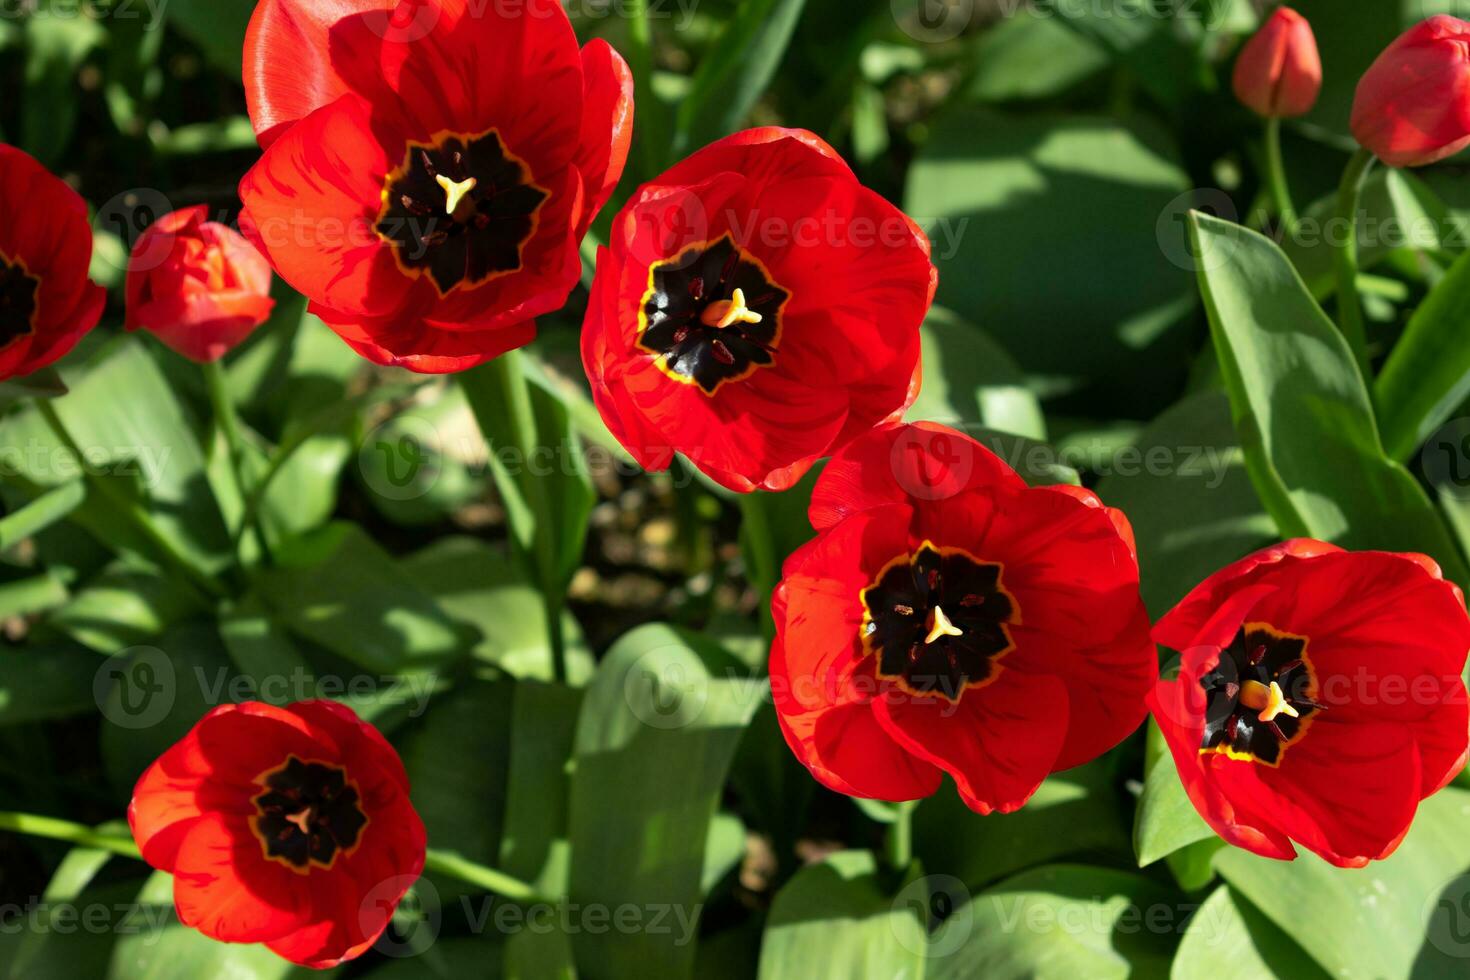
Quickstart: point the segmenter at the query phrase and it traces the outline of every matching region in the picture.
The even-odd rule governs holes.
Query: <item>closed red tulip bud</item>
[[[1239,100],[1261,116],[1272,118],[1288,118],[1304,115],[1315,105],[1321,88],[1322,69],[1315,37],[1307,20],[1290,8],[1279,8],[1245,45],[1236,63],[1233,79],[1234,90]]]
[[[1406,31],[1379,56],[1358,84],[1351,122],[1352,131],[1359,143],[1392,167],[1411,167],[1427,165],[1450,156],[1470,145],[1470,24],[1450,16],[1435,16]]]
[[[272,309],[270,265],[260,252],[239,233],[220,223],[207,220],[207,208],[200,206],[169,213],[150,226],[136,242],[129,263],[126,291],[126,327],[130,330],[147,329],[173,350],[196,362],[213,362],[235,347],[269,316]]]

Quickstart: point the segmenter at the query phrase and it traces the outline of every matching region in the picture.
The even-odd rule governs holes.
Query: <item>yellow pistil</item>
[[[476,188],[477,184],[476,178],[470,177],[460,181],[455,181],[443,174],[436,174],[435,179],[439,186],[446,192],[446,213],[451,216],[455,215],[466,196]]]
[[[925,644],[931,644],[942,637],[951,636],[955,637],[962,636],[964,632],[952,624],[940,606],[935,605],[930,617],[930,631],[925,640]]]
[[[1270,722],[1282,714],[1295,718],[1300,717],[1299,711],[1288,702],[1282,689],[1276,681],[1270,682],[1269,687],[1257,681],[1247,680],[1242,684],[1239,699],[1240,703],[1248,708],[1259,711],[1258,718],[1261,722]]]
[[[313,814],[312,808],[309,807],[297,813],[285,816],[286,821],[298,827],[303,834],[310,834],[310,824]]]
[[[733,289],[732,300],[721,300],[710,304],[702,313],[701,320],[707,327],[726,328],[736,323],[759,324],[763,318],[761,314],[748,308],[742,288]]]

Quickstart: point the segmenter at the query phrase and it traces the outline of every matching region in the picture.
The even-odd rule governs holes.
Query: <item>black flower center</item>
[[[1206,693],[1206,722],[1200,751],[1225,753],[1231,757],[1278,765],[1284,749],[1303,733],[1311,716],[1325,707],[1315,700],[1316,684],[1307,655],[1308,639],[1275,630],[1266,624],[1248,622],[1222,652],[1217,667],[1199,680]]]
[[[39,285],[39,279],[28,273],[22,262],[10,260],[0,252],[0,349],[33,332]]]
[[[723,383],[745,378],[759,368],[773,363],[780,339],[782,310],[791,293],[775,284],[761,262],[738,247],[728,234],[717,241],[690,246],[672,258],[653,264],[640,312],[639,347],[659,356],[659,367],[677,381],[697,385],[707,394],[713,394]]]
[[[255,832],[263,842],[267,856],[301,870],[312,864],[329,868],[339,851],[351,850],[368,820],[361,810],[358,790],[347,781],[344,769],[315,762],[305,762],[293,756],[282,766],[257,780],[266,790],[253,800],[258,812],[253,820]]]
[[[538,212],[550,192],[532,182],[528,166],[507,150],[494,129],[477,136],[442,135],[429,144],[409,143],[403,163],[385,178],[383,206],[374,230],[389,244],[401,269],[411,275],[429,274],[441,295],[460,285],[473,286],[521,268],[521,250],[536,228]]]
[[[914,553],[891,561],[861,596],[865,609],[863,639],[867,651],[879,657],[877,673],[916,695],[936,695],[956,703],[966,688],[981,686],[999,671],[996,662],[1013,647],[1007,624],[1019,622],[1019,607],[1001,583],[1003,565],[981,561],[958,549],[937,547],[927,541]]]

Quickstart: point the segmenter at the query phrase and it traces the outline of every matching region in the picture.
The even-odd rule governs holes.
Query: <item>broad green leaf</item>
[[[231,980],[281,980],[288,977],[302,978],[315,972],[297,968],[260,944],[228,944],[217,941],[179,923],[173,907],[173,877],[164,872],[157,872],[150,876],[137,896],[135,914],[143,924],[141,929],[122,931],[113,950],[107,980],[193,980],[205,977],[227,977]]]
[[[920,804],[913,815],[914,852],[927,870],[956,876],[970,888],[978,888],[1028,868],[1066,858],[1114,860],[1129,853],[1128,818],[1121,790],[1106,759],[1049,776],[1025,806],[1014,813],[980,816],[968,809],[950,784]]]
[[[1461,256],[1415,311],[1377,379],[1376,388],[1386,453],[1396,460],[1407,460],[1470,396],[1470,346],[1466,337],[1466,325],[1470,320],[1470,251]]]
[[[559,398],[541,385],[528,382],[524,358],[514,352],[458,376],[488,447],[490,464],[516,541],[530,563],[543,596],[559,600],[582,557],[588,519],[595,497],[582,449],[572,429],[569,411]]]
[[[49,614],[48,624],[88,647],[108,655],[150,640],[191,614],[201,611],[192,593],[153,567],[121,559],[110,565],[99,575],[75,591],[69,602]]]
[[[1284,537],[1310,536],[1352,548],[1423,552],[1435,558],[1454,582],[1470,581],[1463,558],[1423,488],[1401,465],[1384,455],[1367,389],[1344,339],[1309,294],[1278,246],[1255,232],[1196,212],[1190,216],[1201,287],[1252,484]]]
[[[38,533],[58,521],[63,519],[84,502],[87,492],[84,482],[79,479],[62,484],[48,491],[17,510],[0,519],[0,552],[9,550],[21,541]]]
[[[416,726],[400,735],[401,753],[410,778],[415,806],[424,820],[431,847],[447,848],[465,859],[495,867],[508,788],[507,773],[512,732],[510,710],[514,687],[507,679],[493,682],[472,681],[439,698]],[[442,901],[449,902],[478,889],[437,874],[432,878]]]
[[[1182,218],[1190,184],[1166,135],[1142,124],[1127,125],[1108,118],[1041,114],[1010,117],[978,106],[960,106],[939,116],[906,181],[905,208],[928,232],[939,273],[938,302],[988,332],[1027,372],[1034,390],[1060,410],[1088,416],[1102,400],[1123,414],[1148,417],[1160,409],[1183,379],[1183,366],[1193,341],[1189,326],[1197,303],[1180,271],[1190,269]]]
[[[466,650],[472,631],[455,623],[413,579],[357,525],[335,522],[277,549],[276,566],[258,575],[254,589],[289,630],[368,670],[386,674],[417,668],[436,668]]]
[[[739,129],[755,104],[770,83],[782,59],[805,4],[805,0],[743,0],[721,33],[710,42],[694,74],[689,93],[680,105],[677,117],[676,150],[689,151]]]
[[[1109,869],[1069,865],[1054,865],[1023,873],[981,893],[949,917],[932,938],[926,980],[960,980],[964,978],[1052,980],[1125,978],[1163,976],[1166,972],[1175,935],[1194,906],[1176,893],[1146,878]]]
[[[70,142],[77,116],[77,74],[92,53],[106,42],[107,34],[98,21],[74,7],[70,16],[63,10],[42,10],[22,21],[26,50],[24,90],[16,95],[23,108],[21,146],[44,163],[55,166]]]
[[[14,648],[0,648],[0,726],[94,713],[98,708],[92,680],[104,662],[96,654],[74,645],[37,645]]]
[[[65,604],[71,596],[61,575],[48,570],[40,574],[0,583],[0,619],[16,616],[27,616],[49,611]]]
[[[1370,173],[1362,189],[1357,227],[1360,271],[1366,273],[1406,250],[1454,255],[1464,250],[1470,228],[1463,215],[1457,215],[1429,185],[1409,171],[1382,168]],[[1321,302],[1336,293],[1336,245],[1342,231],[1335,225],[1337,202],[1335,188],[1306,207],[1296,235],[1281,244],[1314,297]]]
[[[1106,473],[1096,490],[1107,505],[1122,509],[1132,524],[1137,544],[1142,594],[1152,615],[1161,616],[1198,583],[1219,568],[1276,539],[1275,524],[1261,506],[1245,468],[1245,461],[1232,423],[1228,396],[1217,389],[1192,395],[1168,409],[1149,425],[1130,447],[1111,452]]]
[[[1015,100],[1048,98],[1067,92],[1105,69],[1111,61],[1108,51],[1092,39],[1067,27],[1059,18],[1037,15],[1028,9],[1002,21],[980,35],[976,47],[974,72],[965,91],[966,97],[982,102],[1003,102]]]
[[[895,899],[883,890],[873,855],[866,851],[842,851],[829,856],[822,862],[803,869],[777,894],[769,913],[762,943],[759,970],[760,980],[845,980],[856,977],[881,977],[887,980],[919,980],[925,975],[926,921],[902,897]]]
[[[392,522],[409,526],[437,524],[485,492],[486,448],[461,386],[455,385],[419,396],[412,404],[364,434],[355,462],[358,476],[375,508]]]
[[[522,568],[503,549],[468,536],[448,536],[401,560],[403,571],[455,621],[479,631],[480,637],[471,649],[472,655],[518,678],[548,681],[553,677],[542,599]],[[593,672],[593,658],[575,618],[568,612],[562,615],[571,684],[584,685]]]
[[[1145,782],[1136,813],[1133,831],[1134,847],[1140,867],[1146,866],[1196,842],[1214,837],[1214,832],[1198,813],[1181,783],[1173,756],[1164,743],[1162,733],[1151,718],[1148,723],[1148,745]]]
[[[316,692],[310,665],[284,628],[274,621],[265,605],[254,595],[221,612],[219,627],[221,638],[230,657],[241,676],[249,679],[255,689],[251,698],[275,704],[283,704],[312,697]]]
[[[61,373],[72,391],[52,403],[66,428],[93,466],[139,498],[156,527],[185,557],[207,571],[219,570],[228,562],[229,544],[224,522],[206,481],[205,461],[196,424],[155,361],[135,338],[127,337],[105,344],[88,363],[67,362]],[[76,480],[81,470],[34,410],[29,410],[8,417],[0,426],[0,444],[25,447],[26,461],[16,482],[46,489]],[[99,494],[89,494],[88,500],[71,515],[109,548],[129,547],[150,554],[127,520]]]
[[[166,10],[169,24],[202,48],[206,56],[215,67],[228,77],[240,78],[242,71],[242,53],[245,30],[254,8],[253,0],[169,0]]]
[[[37,925],[19,932],[8,928],[0,934],[0,976],[10,980],[75,980],[80,977],[106,977],[111,951],[121,929],[147,928],[147,922],[132,901],[137,889],[136,882],[123,881],[74,889],[70,887],[49,891],[35,912]],[[92,930],[81,928],[82,916],[89,909],[94,909]],[[78,881],[90,881],[90,875],[80,874]]]
[[[504,973],[506,980],[576,980],[577,974],[570,939],[566,932],[557,925],[543,929],[522,929],[512,934],[505,943]]]
[[[176,625],[151,641],[152,646],[137,646],[107,660],[95,674],[98,703],[103,719],[100,738],[103,762],[114,794],[126,802],[139,777],[166,749],[185,736],[209,709],[235,700],[231,695],[236,673],[226,653],[213,622],[196,620]]]
[[[512,696],[510,746],[507,765],[504,822],[497,867],[531,884],[542,895],[560,895],[566,892],[569,855],[568,830],[568,793],[575,727],[582,696],[579,689],[562,685],[523,680],[516,684]]]
[[[940,307],[932,308],[921,330],[925,374],[920,395],[906,415],[907,420],[930,420],[953,426],[973,424],[1038,440],[1046,439],[1046,429],[1039,402],[1026,385],[1025,377],[1010,355],[979,328]]]
[[[1199,907],[1183,934],[1170,974],[1170,980],[1257,980],[1264,977],[1290,977],[1294,980],[1326,980],[1327,976],[1290,937],[1227,885],[1222,885]]]
[[[682,644],[671,643],[667,630],[643,628],[624,636],[612,647],[586,692],[578,720],[570,801],[572,854],[570,898],[581,906],[657,905],[673,912],[670,921],[696,923],[702,908],[701,887],[707,836],[734,752],[755,709],[762,703],[761,684],[746,679],[712,679],[698,655]],[[674,980],[691,975],[695,945],[680,938],[678,924],[668,929],[575,934],[572,939],[583,974],[595,978],[654,976]]]
[[[1229,884],[1302,946],[1328,974],[1347,980],[1386,980],[1463,978],[1470,945],[1464,912],[1470,901],[1470,836],[1464,832],[1470,817],[1470,792],[1451,787],[1422,802],[1411,830],[1394,854],[1363,869],[1339,869],[1302,850],[1293,862],[1274,861],[1229,847],[1216,856],[1217,868]]]

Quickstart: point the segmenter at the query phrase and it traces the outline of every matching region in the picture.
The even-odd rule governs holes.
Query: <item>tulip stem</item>
[[[247,506],[252,494],[245,476],[245,439],[236,408],[228,386],[228,380],[220,360],[211,360],[201,365],[210,399],[216,428],[224,436],[231,472],[242,507],[239,529],[233,536],[237,545],[241,543],[246,532],[253,532],[258,544],[260,555],[269,560],[270,556],[268,541],[259,517],[259,509]],[[238,546],[235,550],[238,557],[240,550]]]
[[[895,871],[901,873],[906,872],[913,860],[912,845],[912,814],[917,805],[917,800],[894,803],[895,813],[894,820],[888,826],[885,845],[887,863]]]
[[[1359,266],[1358,245],[1358,211],[1362,188],[1376,157],[1367,149],[1359,149],[1344,171],[1337,198],[1337,226],[1343,230],[1342,240],[1338,244],[1335,263],[1337,283],[1338,320],[1339,326],[1353,353],[1371,393],[1372,372],[1367,350],[1366,334],[1357,284]]]
[[[759,596],[761,621],[768,640],[774,638],[774,625],[770,608],[772,593],[779,581],[780,561],[777,555],[770,512],[771,494],[758,490],[738,495],[738,500],[742,521],[741,533],[748,580]]]
[[[139,849],[131,837],[96,829],[82,824],[39,815],[11,812],[0,813],[0,830],[67,842],[80,846],[104,850],[122,856],[137,859],[143,858]]]
[[[482,887],[513,901],[527,903],[548,901],[532,885],[497,870],[467,860],[443,850],[429,849],[425,856],[424,871],[438,873],[478,887]]]
[[[1280,222],[1280,237],[1282,241],[1289,241],[1294,237],[1297,223],[1297,215],[1291,198],[1281,145],[1281,119],[1274,117],[1265,120],[1265,149],[1267,177]]]
[[[554,680],[564,684],[568,677],[566,639],[563,619],[567,583],[561,578],[559,549],[564,543],[555,536],[560,532],[546,485],[534,475],[534,462],[546,447],[537,420],[521,350],[511,350],[460,376],[460,380],[492,456],[505,460],[505,465],[491,468],[509,517],[511,542],[536,578],[541,596]],[[516,533],[515,512],[521,512],[523,533]],[[567,448],[576,454],[575,438]]]
[[[206,598],[224,598],[229,594],[218,582],[181,553],[166,534],[159,529],[139,500],[122,489],[121,484],[92,465],[57,413],[50,398],[36,398],[35,407],[64,449],[72,454],[91,487],[108,500],[132,522],[152,547],[156,549],[162,561]]]

